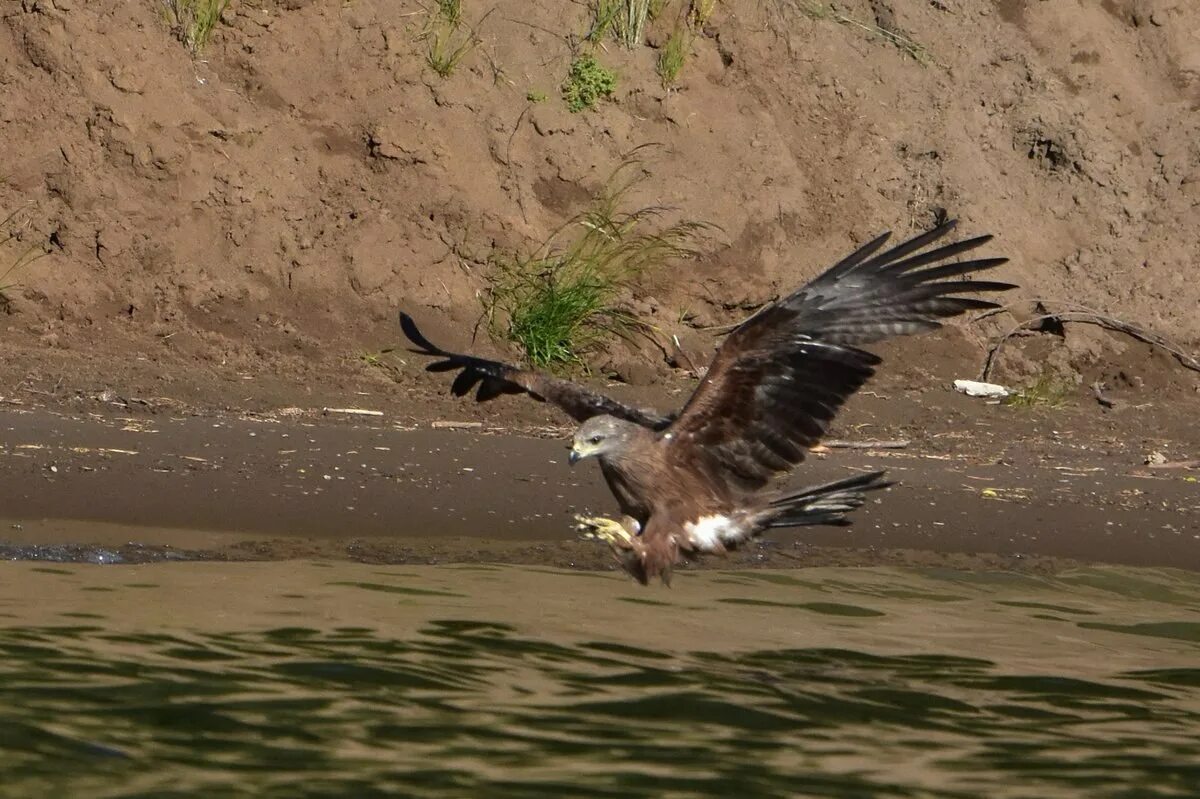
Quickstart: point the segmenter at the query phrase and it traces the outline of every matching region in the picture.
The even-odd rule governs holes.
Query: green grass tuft
[[[691,32],[684,26],[677,26],[673,31],[665,44],[660,51],[657,62],[657,71],[665,87],[670,87],[675,85],[688,56],[691,44]]]
[[[600,42],[612,30],[615,19],[621,8],[621,0],[595,0],[592,5],[592,24],[590,29],[584,36],[585,40],[594,43]]]
[[[457,26],[461,23],[462,17],[462,0],[438,0],[438,16],[450,25]]]
[[[200,52],[208,43],[213,31],[223,12],[229,4],[230,0],[165,0],[166,12],[174,30],[181,41],[195,54]]]
[[[648,330],[650,326],[621,307],[621,301],[638,279],[660,270],[669,262],[694,256],[692,245],[709,227],[697,222],[680,222],[656,229],[655,223],[668,209],[654,206],[622,211],[624,197],[637,180],[620,181],[623,174],[637,162],[632,158],[621,165],[588,210],[568,222],[532,254],[492,258],[493,270],[483,302],[495,334],[519,345],[531,365],[554,369],[585,367],[584,357],[610,338]],[[569,235],[570,241],[561,247],[558,243]]]
[[[562,87],[562,94],[569,110],[574,113],[593,107],[600,98],[610,96],[616,88],[616,77],[614,73],[603,66],[590,54],[584,54],[575,59],[570,66],[567,78]]]
[[[547,101],[548,97],[546,93],[542,91],[534,89],[531,89],[527,92],[526,97],[527,101],[537,104],[542,103]]]
[[[391,379],[398,379],[402,373],[400,367],[406,362],[396,355],[396,349],[390,347],[374,352],[366,351],[358,353],[358,360],[371,369],[376,369],[382,372]]]
[[[1031,384],[1005,399],[1003,404],[1014,407],[1029,408],[1035,407],[1056,408],[1063,406],[1070,393],[1071,386],[1056,374],[1046,371]]]
[[[426,56],[426,63],[440,78],[449,78],[463,59],[475,48],[479,40],[474,29],[463,23],[461,0],[438,0],[436,9],[430,13],[429,20],[422,34],[428,45]]]

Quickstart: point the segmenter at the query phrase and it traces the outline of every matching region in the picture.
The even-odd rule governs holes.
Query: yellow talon
[[[631,533],[618,521],[604,517],[588,517],[576,514],[576,530],[583,533],[585,538],[600,540],[615,546],[628,546],[632,538]]]

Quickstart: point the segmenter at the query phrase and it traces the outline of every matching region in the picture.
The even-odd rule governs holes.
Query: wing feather
[[[661,430],[669,425],[673,418],[653,411],[629,406],[570,381],[559,379],[543,373],[469,355],[453,353],[436,346],[425,337],[408,314],[400,312],[400,325],[405,335],[415,347],[414,352],[443,359],[428,364],[425,370],[436,373],[459,370],[451,385],[451,394],[463,397],[478,385],[475,401],[485,402],[505,394],[527,394],[539,401],[548,402],[558,407],[575,420],[581,422],[596,415],[607,414],[656,430]]]
[[[748,491],[762,487],[772,476],[803,460],[807,448],[818,441],[847,398],[870,378],[881,359],[857,347],[886,338],[937,329],[942,320],[972,310],[998,307],[995,302],[968,295],[1012,289],[1012,284],[963,277],[1005,264],[1005,257],[946,262],[991,241],[992,236],[980,236],[922,251],[952,231],[956,223],[951,221],[880,253],[890,234],[873,239],[792,294],[761,310],[732,332],[716,354],[703,380],[662,439],[670,457],[678,463],[707,462]]]

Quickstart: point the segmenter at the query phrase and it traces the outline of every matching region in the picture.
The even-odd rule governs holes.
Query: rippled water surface
[[[1196,797],[1200,791],[1200,577],[1179,572],[1094,569],[1045,578],[999,574],[858,569],[683,574],[673,590],[637,588],[614,575],[486,566],[399,568],[317,563],[165,564],[135,567],[47,566],[0,563],[0,793],[7,796],[518,797],[738,796],[889,797]]]

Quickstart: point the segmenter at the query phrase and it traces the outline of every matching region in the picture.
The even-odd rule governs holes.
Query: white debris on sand
[[[953,384],[954,389],[969,396],[991,398],[1004,398],[1010,396],[1013,392],[1008,388],[1002,385],[963,379],[956,379]]]

